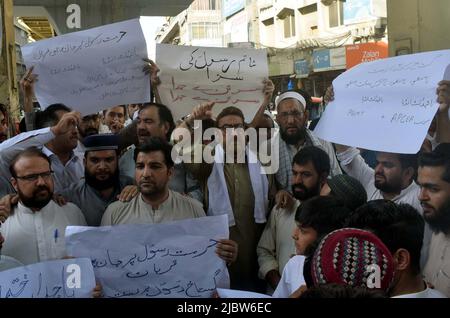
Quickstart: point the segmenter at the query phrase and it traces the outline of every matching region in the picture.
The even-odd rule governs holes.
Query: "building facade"
[[[283,90],[294,87],[304,89],[314,96],[322,96],[326,89],[334,78],[344,71],[349,68],[347,54],[350,50],[355,57],[355,51],[367,56],[361,58],[360,62],[378,58],[387,57],[387,23],[386,0],[260,0],[255,2],[258,8],[259,18],[260,38],[254,41],[259,43],[258,47],[267,47],[269,52],[269,68],[270,76],[275,79],[277,90]],[[371,49],[365,53],[367,48]]]
[[[223,46],[222,37],[223,32],[222,27],[222,0],[196,0],[185,10],[174,17],[168,17],[166,22],[157,33],[156,40],[157,43],[164,43],[181,45],[204,46],[211,46],[219,47]]]
[[[436,50],[450,49],[450,20],[450,1],[446,0],[420,0],[416,1],[402,0],[389,0],[387,4],[389,36],[389,55],[392,56]]]

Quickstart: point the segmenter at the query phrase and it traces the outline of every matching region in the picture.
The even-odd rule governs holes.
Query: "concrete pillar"
[[[14,133],[15,128],[14,123],[19,117],[19,101],[18,97],[19,91],[18,82],[16,76],[16,63],[15,34],[13,20],[13,5],[12,0],[0,0],[0,8],[2,19],[1,31],[2,33],[0,67],[0,102],[6,105],[10,119],[9,121],[10,133]]]

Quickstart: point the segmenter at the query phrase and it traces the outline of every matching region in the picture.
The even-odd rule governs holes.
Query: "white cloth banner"
[[[147,45],[141,24],[145,25],[146,16],[139,19],[135,19],[63,35],[29,44],[22,47],[22,53],[27,69],[34,65],[34,73],[40,77],[35,86],[36,96],[42,108],[55,103],[62,103],[75,110],[79,111],[84,115],[95,113],[106,108],[122,104],[150,102],[150,96],[149,77],[142,72],[144,64],[143,58],[147,58]]]
[[[80,257],[89,257],[92,261],[97,280],[102,284],[104,296],[114,298],[139,297],[202,298],[211,297],[217,287],[229,288],[229,275],[224,261],[215,254],[217,239],[228,238],[228,223],[227,216],[217,216],[192,219],[161,224],[138,224],[98,227],[67,227],[66,232],[66,246],[68,255]]]
[[[398,153],[414,153],[418,152],[426,136],[427,131],[438,108],[436,90],[438,82],[444,79],[450,79],[450,50],[442,50],[401,56],[360,64],[343,73],[333,81],[335,100],[328,105],[314,132],[319,137],[331,142],[378,151]]]
[[[231,106],[239,107],[243,112],[247,123],[253,119],[263,100],[263,80],[268,77],[267,50],[203,47],[181,46],[162,44],[157,44],[156,49],[156,62],[161,70],[160,75],[161,85],[157,87],[163,103],[169,106],[176,120],[190,113],[196,105],[214,100],[213,115],[217,116],[222,109]]]
[[[0,298],[91,298],[95,284],[96,286],[93,268],[90,260],[86,258],[81,258],[77,259],[70,259],[49,261],[15,268],[0,272]]]

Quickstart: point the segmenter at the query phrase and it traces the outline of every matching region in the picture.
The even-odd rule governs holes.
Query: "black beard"
[[[300,184],[293,184],[292,186],[292,190],[293,196],[297,199],[301,201],[304,201],[309,199],[315,196],[319,195],[320,191],[320,186],[319,184],[311,189],[306,188],[304,185]],[[294,189],[296,187],[298,187],[304,190],[304,191],[302,194],[296,193]]]
[[[53,194],[47,186],[39,186],[33,193],[33,197],[26,197],[18,188],[18,191],[19,197],[23,205],[29,208],[37,209],[39,210],[43,208],[52,200]],[[44,189],[47,190],[49,194],[46,198],[41,199],[37,199],[36,197],[36,193]]]
[[[280,129],[281,138],[288,144],[291,145],[295,145],[300,141],[305,139],[306,135],[306,127],[303,127],[299,129],[298,130],[295,134],[288,134],[284,129]]]
[[[376,188],[385,193],[396,193],[401,192],[402,189],[400,180],[398,180],[400,182],[392,182],[393,181],[398,181],[396,180],[392,180],[391,179],[391,183],[389,184],[385,181],[381,184],[377,183],[376,179],[374,183],[374,184]]]
[[[112,175],[108,178],[104,180],[99,180],[93,175],[91,175],[85,168],[85,182],[90,186],[95,189],[99,191],[107,189],[114,187],[119,184],[120,179],[119,176],[119,170],[117,169],[113,175]]]
[[[447,200],[440,209],[439,209],[431,216],[424,216],[425,221],[428,223],[431,229],[434,233],[438,233],[442,232],[446,235],[450,234],[450,199],[447,199]]]

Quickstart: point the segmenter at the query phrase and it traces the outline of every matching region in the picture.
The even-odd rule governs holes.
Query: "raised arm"
[[[437,115],[437,131],[436,129],[437,134],[436,138],[438,143],[450,143],[450,81],[445,80],[438,83],[437,93],[438,97],[437,100],[440,105]]]
[[[263,82],[264,86],[263,91],[264,95],[264,99],[254,118],[250,124],[248,125],[251,127],[255,128],[259,125],[257,124],[264,119],[264,112],[269,104],[271,100],[273,93],[274,89],[274,85],[272,81],[266,78]]]
[[[159,94],[158,87],[161,83],[161,81],[158,75],[158,74],[160,70],[154,61],[146,58],[142,60],[146,61],[146,64],[143,69],[143,70],[146,75],[150,75],[150,82],[151,88],[155,96],[155,100],[157,103],[161,103],[161,99]]]
[[[363,186],[365,186],[372,182],[374,172],[372,168],[367,165],[361,155],[358,149],[345,145],[335,143],[334,145],[336,150],[336,156],[343,170],[349,175],[355,178],[360,181]],[[334,90],[331,84],[327,89],[324,98],[324,102],[327,104],[334,100]]]
[[[60,120],[55,126],[32,131],[20,134],[12,138],[11,138],[0,144],[0,171],[4,177],[10,177],[9,168],[10,163],[18,153],[30,147],[36,147],[40,148],[55,138],[56,136],[64,134],[71,129],[72,129],[73,125],[79,125],[80,119],[80,114],[76,112],[70,112],[63,115]]]
[[[38,79],[38,75],[33,73],[34,67],[33,65],[25,74],[20,81],[20,89],[23,96],[24,104],[23,104],[25,115],[25,122],[27,131],[32,131],[35,127],[35,114],[33,111],[33,99],[35,95],[34,92],[34,86]]]
[[[191,114],[186,117],[179,125],[175,131],[176,132],[180,129],[185,129],[189,131],[188,135],[189,134],[193,133],[194,129],[200,129],[200,127],[194,127],[196,120],[212,119],[212,107],[214,106],[214,102],[207,102],[209,103],[204,103],[197,106],[192,110]],[[202,163],[193,163],[195,162],[187,163],[185,161],[185,167],[189,170],[193,177],[199,181],[200,183],[208,178],[212,170],[212,164],[205,163],[202,159]],[[176,143],[175,147],[182,145],[180,151],[183,156],[191,156],[198,151],[202,151],[200,152],[203,153],[203,145],[201,144],[186,143],[183,141],[181,136],[186,134],[186,131],[181,134],[175,134],[174,138],[174,142]]]

